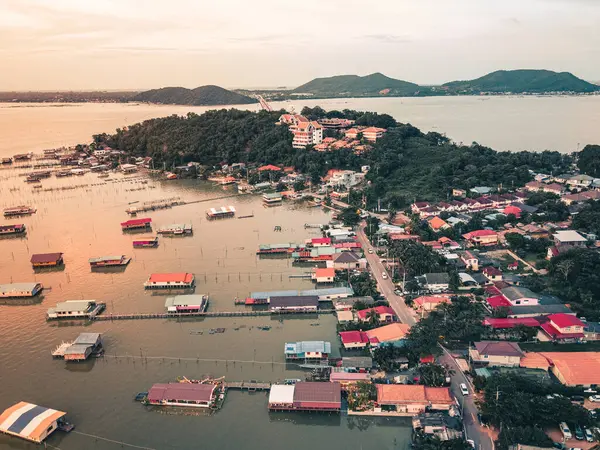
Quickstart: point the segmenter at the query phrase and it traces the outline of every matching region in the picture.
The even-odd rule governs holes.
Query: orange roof
[[[449,303],[450,301],[450,296],[448,295],[435,295],[433,296],[422,296],[415,299],[414,298],[414,303],[415,303],[422,306],[426,304],[434,304]]]
[[[148,282],[184,282],[188,283],[192,281],[194,277],[192,273],[154,273],[150,275]]]
[[[315,270],[315,275],[317,278],[330,277],[334,277],[335,275],[335,269],[333,268],[318,268],[316,269]]]
[[[429,224],[432,229],[434,230],[438,230],[444,227],[450,226],[444,221],[444,220],[436,216],[434,216],[429,220]]]
[[[543,357],[549,365],[556,373],[556,375],[561,377],[565,384],[570,386],[579,385],[595,385],[600,384],[600,352],[540,352],[536,355],[525,354],[526,364],[530,364],[536,358],[541,362]],[[523,359],[520,364],[523,365]],[[545,367],[536,367],[540,369]],[[524,367],[532,367],[530,365]]]
[[[387,130],[383,128],[373,127],[369,127],[362,130],[362,133],[373,133],[382,132],[386,132]]]
[[[380,405],[406,403],[425,403],[430,402],[439,404],[444,403],[451,404],[453,401],[449,388],[434,388],[421,385],[381,384],[377,384],[377,401]]]
[[[273,165],[266,165],[258,168],[259,171],[278,171],[282,170],[278,167]]]
[[[395,323],[390,324],[370,330],[366,332],[370,340],[380,343],[392,341],[396,341],[405,338],[410,328],[409,324]]]

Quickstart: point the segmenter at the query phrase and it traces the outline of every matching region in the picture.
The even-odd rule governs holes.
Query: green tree
[[[357,226],[361,219],[358,213],[356,208],[348,207],[343,210],[338,214],[338,218],[347,226]]]
[[[419,383],[426,386],[437,387],[441,387],[446,385],[446,378],[454,372],[444,365],[437,364],[433,364],[428,364],[420,365],[417,370],[419,377]]]
[[[577,166],[581,172],[594,177],[600,177],[600,145],[586,145],[581,152],[577,155]]]

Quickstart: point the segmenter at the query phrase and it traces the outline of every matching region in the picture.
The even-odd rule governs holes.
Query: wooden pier
[[[244,310],[236,311],[193,312],[187,313],[141,313],[119,314],[110,314],[98,315],[90,318],[91,321],[133,320],[136,319],[177,319],[189,317],[241,317],[264,316],[280,316],[300,314],[328,314],[336,311],[333,309],[321,309],[323,310],[311,311],[248,311]]]

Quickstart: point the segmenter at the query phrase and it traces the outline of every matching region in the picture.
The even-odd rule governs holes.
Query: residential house
[[[577,342],[584,339],[584,323],[574,315],[566,314],[552,314],[547,316],[548,321],[541,324],[541,329],[537,336],[540,341],[569,342]]]
[[[484,195],[491,193],[493,189],[490,187],[483,186],[479,186],[470,189],[470,192],[475,194]]]
[[[397,323],[394,323],[386,325],[365,332],[371,346],[372,347],[376,347],[384,344],[387,345],[402,345],[407,335],[410,328],[409,324]]]
[[[343,347],[347,350],[365,348],[369,343],[369,339],[366,333],[362,331],[344,331],[339,333],[339,334]]]
[[[373,298],[369,296],[365,296],[361,297],[354,297],[335,299],[333,300],[333,304],[336,311],[348,310],[352,310],[355,304],[355,303],[359,302],[367,306],[372,306],[375,302]]]
[[[492,246],[498,244],[498,234],[492,230],[478,230],[467,233],[462,236],[467,241],[468,245],[475,246]]]
[[[521,361],[521,367],[540,368],[551,371],[562,384],[566,386],[587,388],[600,386],[600,352],[531,352],[525,354],[525,358]]]
[[[408,415],[412,415],[423,412],[426,410],[438,410],[447,411],[454,404],[454,400],[450,392],[450,388],[440,387],[429,387],[421,385],[383,384],[377,384],[377,405],[382,406],[393,407],[397,413],[405,413]]]
[[[496,281],[502,281],[503,277],[502,271],[495,267],[491,266],[489,267],[485,267],[482,272],[483,272],[484,276],[491,281],[495,282]]]
[[[522,212],[520,208],[514,205],[509,205],[504,208],[502,212],[504,214],[507,216],[513,214],[516,218],[520,218]]]
[[[355,270],[361,268],[360,260],[353,252],[349,251],[345,251],[332,255],[332,260],[327,262],[329,267],[329,263],[336,270]]]
[[[498,366],[519,367],[521,359],[524,353],[516,342],[502,341],[482,341],[480,342],[475,342],[473,347],[469,348],[469,354],[471,361],[475,364],[483,364],[491,366]]]
[[[313,271],[311,276],[312,280],[318,284],[323,283],[333,283],[335,279],[335,275],[336,273],[334,268],[318,268]]]
[[[361,172],[356,172],[349,170],[331,169],[326,176],[326,178],[328,181],[328,185],[333,186],[344,186],[348,188],[355,186],[363,181],[364,181],[365,174]]]
[[[338,318],[338,323],[342,324],[352,322],[354,321],[354,314],[352,310],[351,309],[347,310],[343,309],[345,310],[336,310],[337,320]]]
[[[371,316],[370,312],[374,312],[377,316],[379,323],[390,323],[395,321],[396,317],[395,313],[391,307],[385,306],[377,306],[377,307],[360,310],[356,314],[359,321],[364,322],[369,321]]]
[[[446,304],[451,303],[451,295],[434,295],[432,296],[420,296],[413,300],[413,303],[416,310],[420,312],[428,312],[432,311],[442,304]]]
[[[341,360],[337,364],[337,366],[332,369],[333,371],[354,372],[366,372],[370,370],[373,366],[373,361],[371,357],[359,356],[351,356],[347,357],[342,357]]]
[[[362,130],[361,131],[364,139],[365,139],[371,142],[377,142],[375,141],[383,136],[383,135],[387,130],[383,128],[373,127],[369,127]]]
[[[430,227],[434,232],[438,232],[447,229],[451,228],[449,224],[439,217],[437,216],[433,216],[427,220]]]
[[[595,341],[600,340],[600,322],[584,322],[584,336],[586,341]]]
[[[524,287],[516,286],[510,286],[500,289],[501,294],[508,302],[510,306],[527,305],[537,305],[539,302],[539,296],[529,289]]]
[[[553,239],[556,247],[560,249],[566,247],[570,248],[579,247],[586,247],[587,243],[587,239],[580,234],[576,231],[572,230],[560,230],[553,234]]]
[[[315,295],[312,296],[308,295],[303,296],[273,296],[269,297],[269,310],[274,312],[283,311],[316,312],[318,308],[319,298]]]
[[[464,263],[467,269],[474,271],[478,271],[479,269],[479,259],[473,253],[469,251],[464,252],[460,254],[461,259]]]
[[[431,292],[441,292],[445,291],[449,289],[449,277],[448,273],[427,273],[417,279],[423,288]]]
[[[566,182],[567,185],[578,188],[585,188],[590,186],[594,180],[594,178],[590,176],[583,174],[579,174],[581,175],[575,175],[569,178]]]

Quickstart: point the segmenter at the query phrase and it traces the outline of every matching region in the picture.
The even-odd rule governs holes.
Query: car
[[[594,442],[594,436],[591,431],[587,428],[585,428],[584,431],[585,437],[587,442]]]
[[[578,440],[583,440],[585,439],[585,435],[582,429],[579,425],[576,425],[575,430],[575,438]]]
[[[600,395],[591,395],[593,396],[588,397],[591,402],[600,402]]]
[[[373,254],[374,252],[374,250],[373,249],[369,249],[368,252],[369,254]]]
[[[394,290],[394,294],[399,296],[402,295],[402,291],[399,290],[399,289],[395,289],[397,290]]]
[[[564,444],[560,442],[553,442],[553,447],[559,450],[565,450],[566,448]]]
[[[389,276],[385,273],[387,272],[382,272],[382,277],[383,279],[387,279],[388,277]]]
[[[587,390],[586,388],[583,392],[587,394],[597,394],[598,392],[599,391],[589,388]]]
[[[463,396],[465,396],[469,395],[469,391],[466,384],[465,383],[461,383],[459,387],[460,387],[460,390]]]
[[[567,450],[582,450],[582,448],[570,448]]]
[[[560,425],[560,429],[563,435],[565,440],[569,440],[573,437],[571,432],[568,426],[565,422],[561,422]]]
[[[466,440],[466,441],[472,448],[476,448],[475,442],[473,440],[469,439]]]
[[[570,401],[571,399],[571,402],[576,404],[583,405],[585,401],[585,398],[582,396],[571,396]]]

